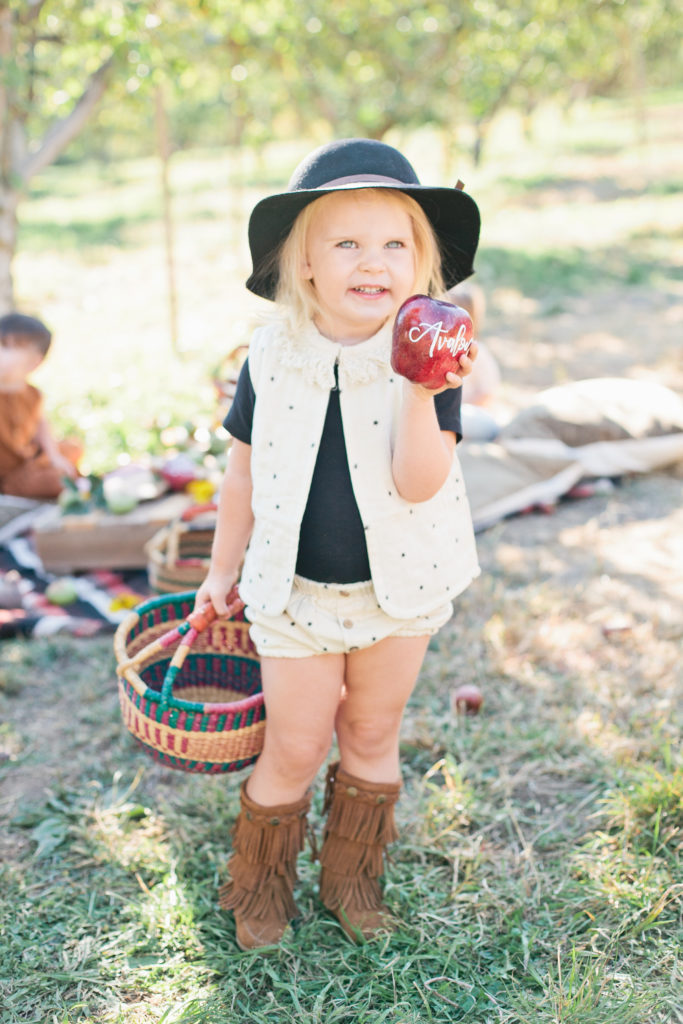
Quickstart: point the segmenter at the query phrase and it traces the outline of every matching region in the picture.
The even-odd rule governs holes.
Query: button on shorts
[[[250,635],[261,657],[302,657],[324,654],[343,654],[370,646],[390,636],[415,637],[434,635],[450,618],[454,607],[449,601],[433,612],[410,619],[396,619],[386,614],[378,605],[372,581],[348,584],[326,584],[295,576],[288,605],[280,616],[268,616],[248,604],[244,612],[251,623]]]

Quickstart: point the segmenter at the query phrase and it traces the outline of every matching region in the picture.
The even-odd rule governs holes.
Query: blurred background
[[[551,0],[459,3],[344,0],[343,5],[313,0],[0,0],[0,313],[13,308],[42,317],[54,332],[53,350],[36,376],[56,428],[85,438],[87,469],[100,472],[122,458],[154,451],[186,430],[204,445],[217,419],[216,386],[232,348],[249,340],[250,324],[263,305],[243,288],[249,265],[245,225],[256,200],[283,187],[297,161],[314,146],[336,137],[359,135],[382,139],[405,150],[425,184],[454,184],[460,177],[481,207],[483,226],[476,278],[487,299],[486,337],[501,365],[503,409],[519,408],[540,386],[603,373],[655,377],[670,386],[683,387],[679,340],[683,317],[683,15],[674,0]]]

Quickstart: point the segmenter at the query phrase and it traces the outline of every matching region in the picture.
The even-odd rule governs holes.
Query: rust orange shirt
[[[40,449],[36,437],[37,430],[42,416],[42,394],[35,386],[28,384],[16,391],[0,391],[0,478],[24,462],[35,457]]]

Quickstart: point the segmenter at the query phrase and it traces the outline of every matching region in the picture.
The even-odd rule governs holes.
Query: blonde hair
[[[275,298],[276,304],[288,306],[296,321],[311,320],[320,311],[313,281],[303,278],[302,269],[305,263],[308,234],[313,218],[320,210],[320,205],[337,192],[331,192],[308,204],[298,215],[279,252],[278,261],[279,275]],[[413,291],[442,296],[445,289],[441,267],[441,254],[436,236],[428,219],[421,206],[411,197],[397,189],[364,188],[351,191],[362,192],[363,196],[393,201],[402,207],[410,217],[415,245],[416,261]]]

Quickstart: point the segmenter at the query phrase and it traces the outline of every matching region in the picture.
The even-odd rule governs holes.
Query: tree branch
[[[25,9],[19,14],[18,19],[19,23],[24,25],[36,20],[39,15],[42,8],[47,0],[27,0]]]
[[[24,185],[37,173],[54,162],[70,142],[78,135],[96,107],[106,89],[108,75],[113,63],[114,58],[110,57],[91,77],[84,91],[74,107],[67,116],[57,121],[47,130],[38,149],[29,155],[16,170]]]

